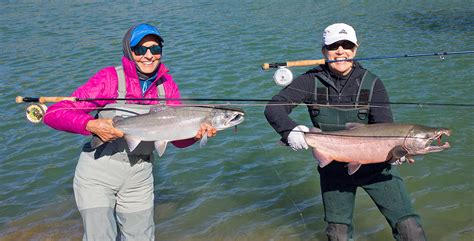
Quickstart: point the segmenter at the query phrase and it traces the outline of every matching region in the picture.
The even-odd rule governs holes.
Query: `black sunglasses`
[[[136,46],[132,48],[132,51],[137,55],[145,55],[148,49],[149,50],[150,50],[153,55],[160,54],[162,54],[162,46],[158,45],[154,45],[149,47],[143,46]]]
[[[349,41],[339,41],[332,44],[324,46],[328,50],[336,50],[340,47],[338,46],[342,46],[342,48],[346,50],[351,49],[353,49],[356,45],[353,43]]]

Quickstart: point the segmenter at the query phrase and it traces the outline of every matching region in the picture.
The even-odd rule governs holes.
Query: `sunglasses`
[[[346,50],[351,49],[353,49],[356,45],[353,43],[349,41],[340,41],[329,45],[327,45],[324,47],[328,50],[336,50],[340,47],[338,46],[342,46],[342,48]]]
[[[145,55],[148,49],[154,55],[158,54],[162,54],[162,46],[158,45],[154,45],[149,47],[143,46],[136,46],[132,48],[132,51],[137,55]]]

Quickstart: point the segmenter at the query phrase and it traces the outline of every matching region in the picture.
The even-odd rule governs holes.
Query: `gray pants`
[[[76,169],[74,180],[74,192],[77,205],[83,219],[84,231],[83,240],[91,241],[124,240],[142,241],[154,240],[153,202],[154,196],[153,184],[152,165],[149,160],[145,161],[138,159],[131,161],[132,157],[125,152],[120,152],[110,155],[104,155],[98,156],[95,151],[82,151]]]

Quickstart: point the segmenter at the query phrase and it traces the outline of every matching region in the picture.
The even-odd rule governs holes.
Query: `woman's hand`
[[[214,127],[208,124],[201,124],[201,126],[196,135],[195,138],[196,139],[198,140],[202,138],[205,133],[207,133],[207,137],[212,137],[216,135],[217,131]]]
[[[118,138],[123,137],[124,133],[121,131],[113,127],[113,124],[112,119],[107,119],[103,118],[105,119],[99,119],[91,120],[87,123],[86,130],[98,136],[102,141],[107,142],[114,140]]]

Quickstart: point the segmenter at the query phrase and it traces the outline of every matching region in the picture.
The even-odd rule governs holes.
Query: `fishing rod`
[[[125,101],[129,100],[134,101],[218,101],[237,102],[241,101],[242,102],[268,102],[273,100],[263,99],[243,99],[221,98],[88,98],[66,97],[50,97],[46,96],[38,97],[28,97],[16,96],[16,103],[30,102],[41,103],[41,104],[48,103],[52,103],[61,101],[65,100],[78,102],[81,101],[96,101],[113,100],[120,101],[124,100]]]
[[[271,68],[276,68],[276,70],[273,77],[276,84],[282,86],[286,86],[290,84],[293,80],[293,76],[292,72],[287,68],[292,67],[299,67],[319,65],[323,65],[327,63],[339,62],[344,61],[362,61],[384,59],[390,59],[405,58],[439,56],[443,61],[447,55],[473,54],[474,54],[474,51],[454,51],[452,52],[439,52],[429,53],[413,54],[409,54],[390,56],[383,56],[360,58],[333,60],[320,59],[314,60],[303,60],[291,61],[279,63],[263,63],[261,67],[263,71],[264,70],[268,70]]]
[[[45,96],[39,97],[28,97],[16,96],[16,103],[41,103],[39,104],[52,103],[57,102],[65,100],[78,102],[83,101],[102,101],[106,100],[119,101],[128,101],[126,100],[136,101],[196,101],[200,102],[205,101],[236,102],[263,102],[271,104],[272,103],[278,103],[286,105],[295,105],[299,103],[295,103],[286,101],[281,101],[269,99],[255,99],[221,98],[89,98],[67,97],[49,97]],[[371,102],[366,104],[380,104],[403,105],[431,106],[447,106],[470,107],[474,107],[474,104],[446,103],[420,102],[375,102]],[[351,106],[355,103],[349,102],[341,102],[341,105],[324,105],[324,106],[347,107],[349,103]],[[323,106],[322,104],[313,104],[316,105]],[[311,103],[306,105],[312,105]]]
[[[17,96],[15,100],[17,104],[24,103],[32,103],[26,109],[26,116],[28,120],[34,123],[39,123],[43,118],[47,109],[46,103],[52,103],[66,100],[75,102],[86,101],[104,101],[108,100],[117,101],[128,101],[126,100],[135,101],[177,101],[188,102],[186,101],[207,102],[224,102],[224,104],[192,104],[197,106],[208,105],[217,106],[215,105],[247,105],[251,106],[284,105],[298,105],[301,103],[296,103],[285,101],[280,101],[268,99],[242,99],[220,98],[89,98],[65,97],[61,97],[57,96],[53,97],[48,96],[36,97],[27,97]],[[471,108],[474,107],[474,103],[463,104],[447,103],[414,102],[413,102],[373,102],[361,104],[363,103],[358,104],[351,102],[342,102],[338,104],[320,104],[316,103],[312,104],[304,103],[309,106],[316,106],[337,108],[340,107],[353,107],[355,104],[359,107],[386,107],[386,105],[414,105],[422,107],[425,106],[445,106],[467,107]],[[260,102],[263,104],[243,104],[246,102],[256,103]],[[237,104],[238,101],[242,104]]]
[[[328,60],[324,59],[312,60],[304,60],[290,61],[282,63],[266,63],[262,64],[262,70],[267,70],[271,68],[288,67],[300,67],[318,65],[328,63],[346,61],[363,61],[368,60],[387,59],[418,57],[438,56],[442,59],[444,59],[444,56],[450,55],[467,54],[474,54],[474,51],[456,51],[454,52],[436,52],[432,53],[414,54],[409,54],[390,56],[380,56],[374,57],[358,58],[339,60]]]

